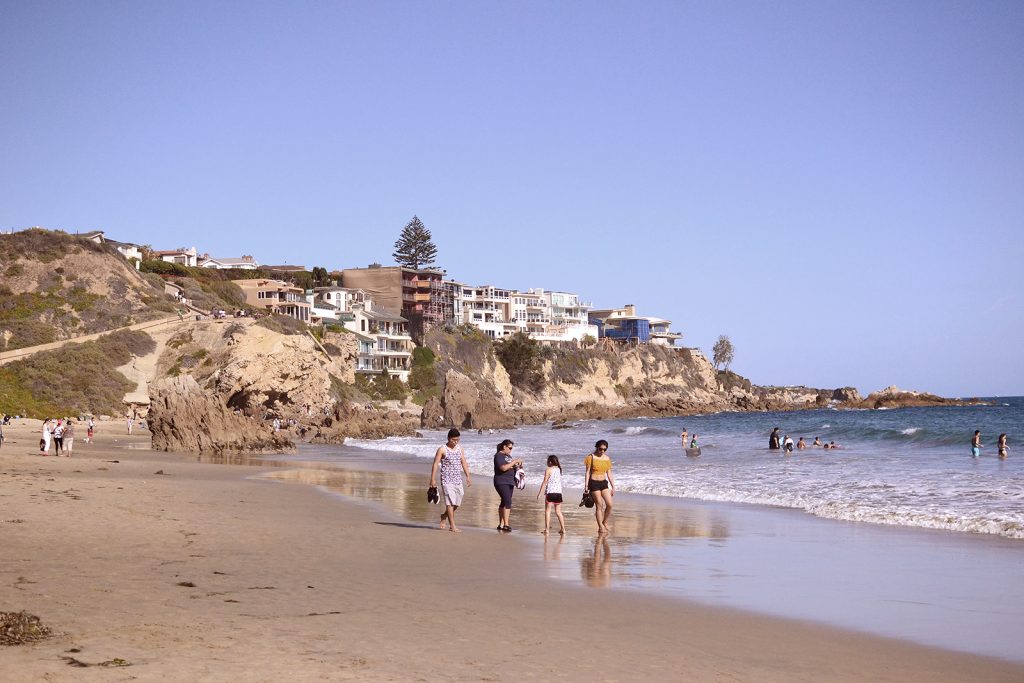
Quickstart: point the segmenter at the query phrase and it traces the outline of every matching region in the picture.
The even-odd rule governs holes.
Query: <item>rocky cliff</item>
[[[231,319],[224,321],[198,321],[180,330],[167,342],[158,364],[158,376],[178,379],[187,375],[212,403],[249,421],[265,426],[275,418],[281,421],[284,434],[295,440],[340,443],[347,437],[377,438],[395,434],[411,434],[419,423],[418,416],[386,408],[370,407],[353,385],[357,343],[353,334],[327,333],[321,344],[308,334],[283,334],[258,325],[247,319]],[[174,420],[176,437],[168,442],[190,450],[208,438],[209,425],[199,418],[201,414],[187,409],[188,401],[178,400],[164,410],[182,408],[182,415]],[[151,384],[150,399],[154,406],[161,398],[154,393],[161,383]],[[154,448],[165,446],[154,431]]]
[[[156,450],[219,454],[229,452],[280,452],[292,448],[293,444],[284,436],[275,432],[264,423],[229,410],[217,397],[204,390],[191,375],[163,378],[151,386],[148,425],[152,435],[152,447]]]
[[[852,408],[910,405],[946,405],[963,403],[926,394],[903,392],[891,388],[863,399],[855,388],[761,387],[734,373],[717,371],[699,350],[653,346],[639,347],[600,346],[592,348],[544,348],[537,360],[534,379],[515,386],[489,339],[465,330],[449,334],[433,331],[425,339],[437,358],[435,369],[441,392],[425,404],[420,423],[425,427],[505,428],[515,424],[584,419],[692,414],[719,411],[779,411],[829,407]]]

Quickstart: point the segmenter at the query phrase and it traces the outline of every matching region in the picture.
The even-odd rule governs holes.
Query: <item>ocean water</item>
[[[598,438],[609,441],[617,490],[636,494],[795,508],[823,518],[981,534],[1024,540],[1024,451],[1016,446],[1024,433],[1024,397],[992,398],[989,406],[912,408],[868,411],[822,410],[775,413],[721,413],[688,417],[581,421],[564,430],[542,425],[479,434],[465,429],[463,441],[472,472],[489,477],[496,443],[507,437],[516,442],[515,455],[525,458],[528,484],[539,485],[547,455],[556,454],[561,459],[566,487],[583,488],[583,459]],[[442,431],[423,430],[423,437],[353,440],[347,443],[365,449],[398,452],[413,461],[428,463],[445,437]],[[836,451],[811,448],[788,455],[767,448],[769,434],[774,426],[797,441],[802,435],[809,445],[816,437],[842,445]],[[685,457],[680,446],[680,433],[684,427],[697,437],[703,453],[699,458]],[[1008,433],[1010,449],[1008,459],[998,459],[995,445],[998,434]],[[971,458],[970,442],[974,429],[982,430],[982,457]]]

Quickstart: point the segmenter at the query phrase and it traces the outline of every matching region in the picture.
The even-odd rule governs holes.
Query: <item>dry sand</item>
[[[1024,681],[1024,666],[792,621],[623,592],[587,589],[545,579],[526,569],[520,546],[495,533],[452,534],[390,516],[381,509],[340,499],[304,485],[252,478],[269,468],[200,464],[185,456],[130,449],[148,441],[146,434],[127,437],[123,422],[100,423],[96,445],[87,445],[81,428],[73,458],[39,457],[36,452],[38,422],[18,421],[0,450],[0,611],[28,610],[58,633],[35,644],[0,647],[0,680],[280,681],[284,680],[511,681],[529,680],[648,681]]]

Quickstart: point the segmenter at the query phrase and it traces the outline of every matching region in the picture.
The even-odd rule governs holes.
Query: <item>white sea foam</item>
[[[978,413],[970,413],[959,422],[946,423],[958,413],[943,410],[913,416],[916,425],[907,427],[905,413],[841,412],[822,425],[821,413],[778,417],[789,433],[829,431],[842,439],[845,449],[836,452],[813,448],[785,456],[764,449],[764,438],[775,421],[740,415],[632,420],[590,421],[565,430],[552,430],[547,426],[521,427],[508,433],[479,435],[467,429],[462,440],[472,473],[490,476],[495,442],[508,436],[516,442],[516,454],[525,458],[528,484],[535,487],[543,477],[545,456],[554,453],[561,459],[568,488],[582,487],[583,459],[598,438],[609,440],[617,487],[623,492],[726,502],[788,507],[832,519],[997,535],[1024,540],[1024,460],[964,457],[961,435],[974,429]],[[422,438],[401,437],[374,441],[352,439],[346,443],[366,449],[406,453],[420,463],[431,458],[444,440],[444,431],[428,430]],[[684,425],[691,433],[699,432],[706,451],[701,458],[681,458],[678,435]],[[901,438],[923,433],[935,435],[932,440]],[[994,430],[983,423],[979,425],[986,434]]]

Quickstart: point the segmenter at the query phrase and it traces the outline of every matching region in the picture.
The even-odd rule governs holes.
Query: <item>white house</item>
[[[178,263],[185,266],[194,267],[198,265],[198,257],[196,248],[194,246],[187,249],[183,248],[172,250],[154,251],[154,257],[160,260],[173,263]]]
[[[199,267],[219,269],[230,269],[255,270],[260,266],[251,255],[245,255],[239,258],[216,258],[205,255],[198,262]]]

